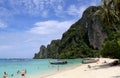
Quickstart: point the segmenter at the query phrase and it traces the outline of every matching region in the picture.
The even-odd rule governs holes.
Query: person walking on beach
[[[89,66],[88,64],[88,68],[91,68],[90,64]]]
[[[8,77],[7,76],[6,72],[4,72],[3,77],[4,78]]]

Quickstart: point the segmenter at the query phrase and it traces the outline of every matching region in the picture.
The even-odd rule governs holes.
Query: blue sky
[[[33,54],[38,52],[41,45],[45,45],[50,44],[51,40],[59,39],[61,38],[63,33],[74,23],[78,20],[79,20],[82,15],[83,11],[88,7],[93,5],[98,5],[100,4],[100,0],[0,0],[0,58],[31,58],[35,55]]]

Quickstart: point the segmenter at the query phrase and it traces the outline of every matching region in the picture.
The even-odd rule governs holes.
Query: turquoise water
[[[48,62],[56,61],[58,59],[1,59],[0,62],[0,78],[2,78],[3,74],[3,72],[7,72],[7,78],[21,78],[21,74],[16,72],[18,71],[25,70],[27,71],[27,75],[28,77],[32,75],[36,75],[38,74],[40,75],[45,74],[50,72],[54,72],[58,71],[58,65],[52,65]],[[63,65],[59,65],[59,71],[65,68],[67,68],[81,63],[82,59],[67,59],[68,63],[68,64]],[[10,75],[14,74],[13,75],[13,76]]]

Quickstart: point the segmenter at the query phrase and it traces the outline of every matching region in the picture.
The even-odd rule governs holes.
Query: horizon
[[[52,40],[61,39],[63,33],[68,30],[70,26],[80,19],[85,9],[89,7],[90,6],[96,6],[100,5],[101,0],[28,0],[0,0],[0,11],[1,9],[0,16],[0,59],[5,58],[33,58],[34,54],[39,52],[39,49],[41,45],[49,45]]]

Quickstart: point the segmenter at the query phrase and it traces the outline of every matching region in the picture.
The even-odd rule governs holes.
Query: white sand
[[[79,66],[75,68],[69,69],[71,70],[67,70],[60,72],[58,72],[54,74],[48,75],[50,76],[42,77],[38,76],[34,77],[31,78],[120,78],[120,66],[112,66],[114,67],[104,66],[100,67],[100,65],[104,65],[106,63],[102,63],[106,60],[107,63],[114,61],[114,59],[102,58],[100,58],[99,62],[95,63],[85,64]],[[90,67],[92,68],[88,68],[88,65],[92,66]]]

